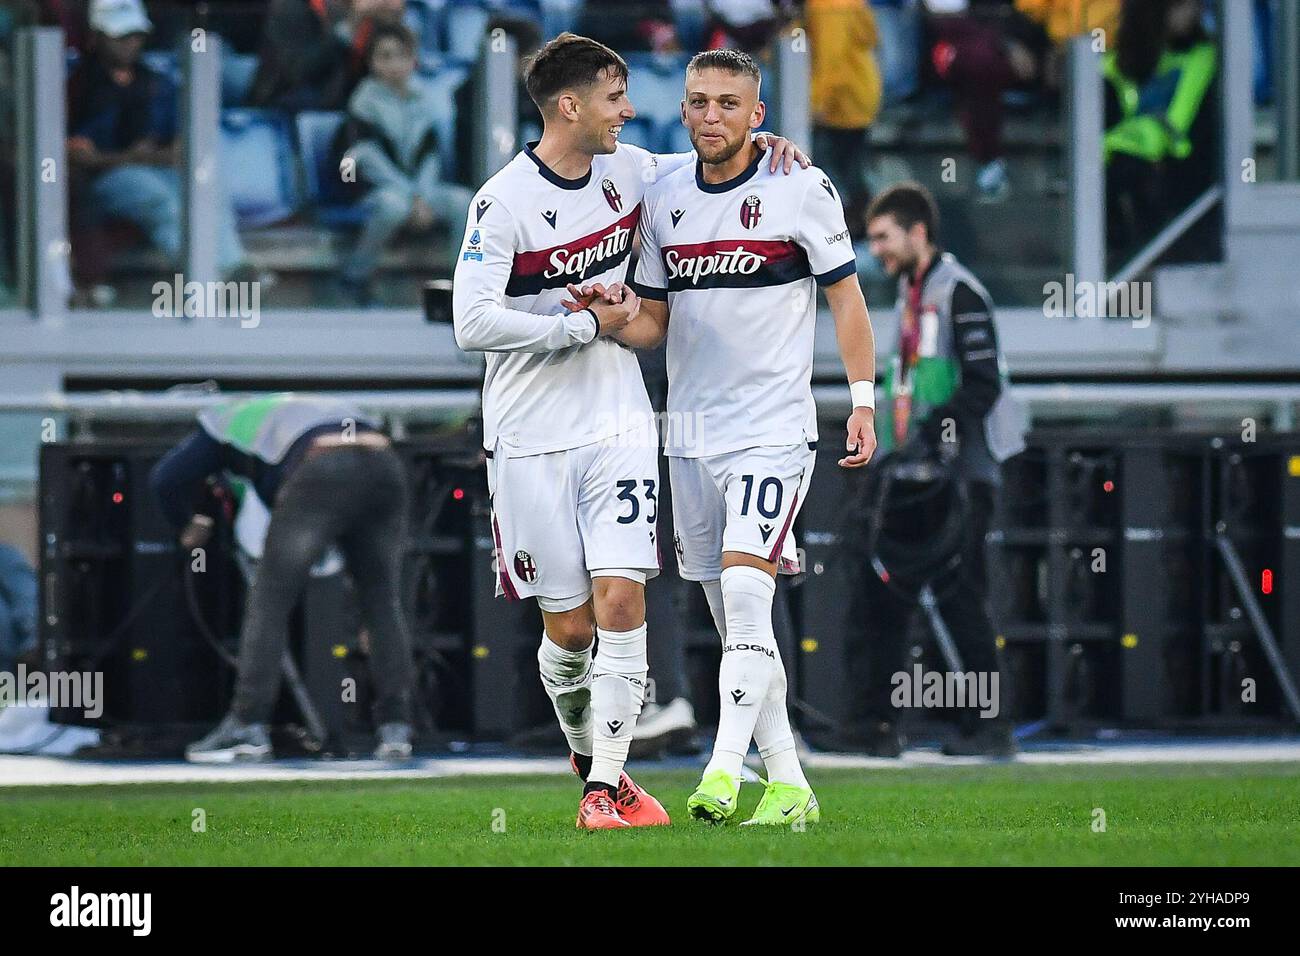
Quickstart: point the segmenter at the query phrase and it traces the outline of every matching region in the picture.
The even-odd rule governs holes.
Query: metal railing
[[[1300,402],[1300,384],[1248,384],[1164,383],[1150,384],[1108,383],[1025,383],[1011,385],[1013,394],[1028,407],[1031,422],[1037,424],[1064,417],[1075,419],[1081,415],[1100,419],[1134,409],[1166,409],[1214,413],[1213,417],[1225,420],[1230,416],[1248,412],[1268,414],[1273,431],[1295,430]],[[817,386],[812,390],[819,412],[848,412],[850,408],[848,386]]]
[[[1067,133],[1067,175],[1069,184],[1070,238],[1069,264],[1077,281],[1100,282],[1105,276],[1106,233],[1105,222],[1105,171],[1102,163],[1104,128],[1104,90],[1099,55],[1093,48],[1091,36],[1080,36],[1069,40],[1065,129]]]
[[[1222,186],[1216,184],[1202,194],[1158,232],[1147,244],[1120,267],[1110,281],[1114,284],[1126,284],[1147,270],[1192,227],[1222,201],[1224,193]]]
[[[1280,0],[1274,37],[1276,42],[1275,57],[1276,74],[1274,84],[1278,122],[1278,178],[1285,181],[1300,181],[1300,0]]]

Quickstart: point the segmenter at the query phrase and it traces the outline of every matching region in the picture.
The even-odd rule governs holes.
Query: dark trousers
[[[864,217],[871,197],[866,171],[869,148],[868,128],[841,128],[818,125],[813,128],[813,150],[818,164],[827,174],[839,192],[850,232],[855,238],[865,233]]]
[[[932,52],[937,44],[941,52],[937,56],[944,62],[934,64],[941,79],[951,87],[959,121],[966,133],[968,149],[973,159],[984,165],[1003,154],[1002,135],[1004,120],[1002,92],[1014,84],[1015,78],[1004,49],[1001,36],[995,27],[966,16],[936,17],[931,26]]]
[[[862,722],[898,719],[890,698],[893,692],[892,675],[910,665],[905,659],[907,635],[920,604],[892,591],[865,563],[858,576],[859,585],[850,619],[858,625],[849,635],[848,674],[857,696],[853,704],[853,720]],[[969,504],[962,537],[960,566],[953,572],[957,579],[941,578],[931,584],[936,593],[947,591],[937,607],[951,634],[960,655],[964,672],[994,672],[998,668],[995,644],[996,634],[989,616],[985,537],[993,507],[994,489],[989,483],[970,481],[966,485]],[[908,531],[905,525],[890,534]]]
[[[263,555],[249,599],[242,631],[238,675],[232,711],[243,722],[268,722],[278,696],[289,619],[307,584],[311,567],[335,541],[344,554],[358,594],[362,619],[370,635],[370,664],[376,695],[375,722],[409,722],[414,669],[409,632],[400,608],[399,581],[407,508],[406,478],[399,457],[390,449],[359,446],[332,448],[304,458],[282,486],[272,512]]]

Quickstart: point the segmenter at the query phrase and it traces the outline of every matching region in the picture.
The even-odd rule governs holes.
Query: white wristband
[[[865,407],[874,410],[874,382],[862,380],[849,384],[853,407]]]

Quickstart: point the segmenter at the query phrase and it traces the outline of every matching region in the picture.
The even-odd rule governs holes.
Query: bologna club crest
[[[602,189],[606,200],[610,207],[616,212],[621,212],[622,204],[622,197],[618,192],[613,182],[609,177],[602,180]]]
[[[740,222],[747,229],[752,229],[757,226],[761,218],[761,201],[757,195],[750,195],[743,200],[740,209]]]
[[[531,555],[526,550],[518,550],[514,559],[514,567],[517,577],[529,584],[535,583],[538,575],[537,567]]]

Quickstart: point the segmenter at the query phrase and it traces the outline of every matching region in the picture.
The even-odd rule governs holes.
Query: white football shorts
[[[676,549],[681,577],[695,582],[720,579],[723,551],[740,552],[778,563],[778,572],[792,574],[800,571],[792,526],[808,490],[815,462],[815,442],[795,445],[753,447],[709,457],[693,458],[669,457]]]
[[[636,440],[620,442],[620,437],[568,450],[521,457],[505,457],[498,453],[487,460],[496,554],[497,593],[515,600],[535,596],[544,610],[558,612],[581,606],[591,594],[591,578],[601,569],[623,569],[647,579],[659,574],[660,562],[656,525],[659,491],[658,449],[654,444]]]

